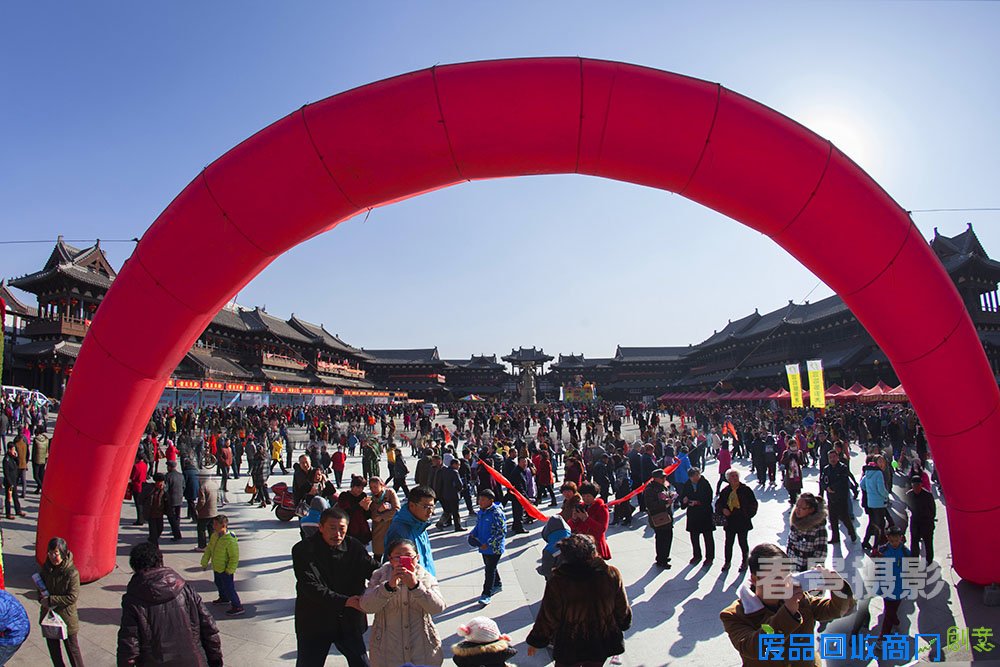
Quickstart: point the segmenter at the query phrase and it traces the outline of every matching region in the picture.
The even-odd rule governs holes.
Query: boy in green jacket
[[[211,562],[214,575],[214,580],[219,593],[219,598],[213,601],[213,604],[231,604],[230,609],[226,611],[227,615],[232,616],[243,615],[244,609],[235,588],[234,577],[239,562],[239,549],[236,536],[228,530],[228,518],[223,515],[217,515],[213,520],[213,531],[201,561],[201,566],[206,570]]]

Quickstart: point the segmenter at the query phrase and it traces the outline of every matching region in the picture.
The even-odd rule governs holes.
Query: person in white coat
[[[416,546],[410,540],[398,539],[387,545],[388,562],[373,573],[366,591],[360,601],[361,609],[368,614],[374,614],[369,642],[371,667],[397,667],[405,663],[433,667],[441,667],[444,658],[441,641],[432,617],[445,609],[446,605],[435,577],[420,565]]]

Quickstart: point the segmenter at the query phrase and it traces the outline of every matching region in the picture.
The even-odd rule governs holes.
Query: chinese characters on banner
[[[825,408],[825,394],[823,373],[822,360],[807,360],[807,368],[809,387],[810,405],[814,408]]]
[[[800,373],[800,364],[786,364],[786,371],[788,379],[791,404],[791,408],[799,408],[803,407],[803,398]]]

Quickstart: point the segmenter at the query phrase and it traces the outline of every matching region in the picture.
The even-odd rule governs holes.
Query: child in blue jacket
[[[468,539],[470,545],[477,548],[482,555],[485,567],[485,575],[483,591],[479,601],[484,606],[490,603],[492,597],[502,589],[502,583],[497,569],[500,558],[505,549],[506,521],[501,505],[495,501],[495,494],[490,488],[483,488],[478,494],[479,511],[476,525]]]

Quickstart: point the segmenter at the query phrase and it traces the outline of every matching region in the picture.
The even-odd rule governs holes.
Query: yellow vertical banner
[[[803,400],[800,372],[800,367],[798,363],[785,365],[789,384],[789,391],[791,395],[791,408],[799,408],[804,407]]]
[[[810,406],[816,408],[825,408],[825,393],[822,362],[819,358],[815,360],[807,360],[807,369],[809,385],[810,399]]]

